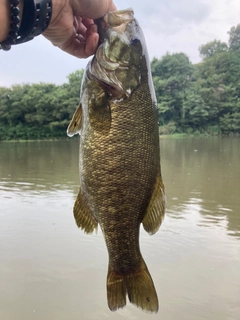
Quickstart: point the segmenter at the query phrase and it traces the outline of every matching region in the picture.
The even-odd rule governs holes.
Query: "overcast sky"
[[[171,53],[182,52],[186,53],[193,63],[199,62],[200,59],[198,50],[199,46],[215,39],[227,42],[228,38],[227,32],[232,27],[240,23],[240,0],[115,0],[115,3],[119,9],[133,8],[135,12],[135,16],[138,20],[144,32],[148,48],[150,59],[154,57],[160,58],[167,52]],[[86,67],[86,60],[78,59],[71,56],[63,52],[59,49],[51,45],[43,36],[40,36],[25,44],[13,46],[11,50],[7,52],[0,50],[0,86],[9,86],[13,84],[46,82],[51,83],[61,84],[67,81],[67,77],[70,73]]]

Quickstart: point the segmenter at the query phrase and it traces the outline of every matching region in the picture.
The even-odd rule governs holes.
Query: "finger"
[[[85,35],[87,30],[87,27],[84,25],[82,17],[76,16],[74,18],[74,27],[76,31],[77,34],[80,34]]]
[[[94,20],[93,19],[83,18],[82,17],[82,22],[87,28],[91,25],[94,24]]]
[[[109,9],[108,7],[109,11],[111,11],[117,10],[117,8],[113,1],[111,0],[109,2]]]
[[[91,55],[95,54],[96,51],[98,46],[99,37],[98,33],[92,33],[87,37],[86,41],[85,50],[85,52],[87,56],[91,56]]]
[[[76,17],[75,19],[76,23],[74,24],[76,31],[77,34],[80,34],[86,37],[87,37],[92,33],[97,32],[97,27],[92,19],[88,19],[79,17],[79,18]]]
[[[88,38],[91,34],[96,33],[98,33],[98,29],[96,24],[93,23],[89,25],[86,31],[85,37]]]
[[[86,38],[80,34],[78,34],[76,35],[76,39],[77,39],[79,43],[83,44],[86,43]]]
[[[80,34],[76,36],[75,32],[69,41],[63,45],[60,46],[61,49],[66,52],[78,58],[86,58],[94,54],[96,51],[98,45],[98,41],[99,37],[97,33],[92,33],[86,38],[81,35]]]

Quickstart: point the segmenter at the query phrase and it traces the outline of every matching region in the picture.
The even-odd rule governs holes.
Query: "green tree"
[[[183,108],[185,112],[185,131],[189,132],[193,132],[197,130],[200,132],[202,131],[206,131],[207,129],[207,125],[209,117],[209,111],[210,107],[206,103],[202,97],[200,88],[196,84],[191,86],[186,90],[186,94],[185,98],[183,102]],[[191,130],[188,129],[191,128]]]
[[[236,26],[231,27],[230,31],[228,31],[229,39],[229,41],[228,41],[230,49],[234,50],[238,50],[240,47],[240,24],[239,24]]]
[[[208,42],[207,44],[203,45],[201,45],[199,49],[200,55],[203,59],[211,57],[216,54],[228,51],[228,45],[225,43],[218,40],[213,40],[215,41]]]
[[[171,54],[173,55],[168,54],[164,56],[158,61],[155,57],[151,64],[154,85],[158,102],[159,114],[159,121],[160,125],[166,125],[170,123],[171,131],[173,127],[177,130],[181,130],[184,125],[185,121],[185,114],[184,101],[186,98],[186,93],[188,89],[191,84],[191,79],[193,71],[193,67],[187,56],[183,53]]]
[[[158,103],[160,132],[164,133],[185,132],[220,132],[225,134],[240,133],[240,24],[229,31],[229,47],[223,42],[216,40],[201,46],[199,50],[203,59],[200,63],[193,65],[184,53],[166,54],[160,59],[154,58],[151,64],[154,85]],[[7,139],[34,139],[58,137],[65,137],[67,126],[79,102],[80,87],[84,71],[79,70],[69,74],[67,83],[60,86],[46,83],[15,85],[10,88],[0,88],[0,140]]]
[[[31,139],[48,138],[66,136],[66,129],[79,102],[79,94],[81,82],[83,74],[83,70],[79,70],[69,75],[67,83],[61,86],[57,86],[53,84],[42,83],[29,85],[15,85],[10,88],[0,88],[0,140],[7,139]]]

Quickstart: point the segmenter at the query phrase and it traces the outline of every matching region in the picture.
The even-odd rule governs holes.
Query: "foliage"
[[[151,63],[152,75],[158,103],[160,134],[178,134],[182,133],[193,134],[199,133],[218,134],[240,134],[240,25],[230,28],[228,45],[218,40],[214,40],[199,47],[199,51],[203,60],[199,63],[194,65],[184,53],[166,54],[160,59],[154,58]],[[83,75],[83,69],[68,75],[68,82],[60,86],[46,83],[15,85],[10,88],[0,87],[0,140],[15,139],[40,139],[66,136],[66,128],[79,102],[79,94],[81,82]]]
[[[230,49],[234,50],[238,50],[240,47],[240,25],[239,23],[236,27],[234,26],[232,27],[228,33],[229,35],[229,45]]]
[[[29,85],[30,84],[19,85],[15,85],[10,88],[0,88],[0,140],[21,139],[36,139],[60,137],[66,136],[66,128],[79,102],[79,90],[83,74],[83,70],[79,70],[69,75],[67,83],[61,86],[57,86],[53,84],[42,83]]]
[[[159,114],[160,133],[166,134],[183,132],[190,133],[199,133],[219,134],[240,133],[240,24],[228,31],[229,37],[229,46],[221,41],[215,40],[203,45],[199,48],[200,54],[203,59],[201,63],[194,65],[189,61],[186,55],[182,53],[163,56],[160,60],[154,59],[151,64],[155,89],[158,102]]]
[[[200,56],[204,59],[209,57],[213,57],[215,54],[228,51],[228,45],[225,43],[218,40],[214,40],[204,45],[200,46],[199,50],[200,54]]]
[[[152,70],[153,80],[157,97],[159,110],[159,123],[163,125],[169,122],[184,122],[185,116],[185,110],[183,104],[192,74],[193,68],[187,56],[183,53],[179,53],[171,55],[167,54],[160,61],[155,58],[152,62]]]

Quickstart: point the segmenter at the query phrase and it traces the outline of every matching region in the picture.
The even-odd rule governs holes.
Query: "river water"
[[[166,217],[162,226],[156,235],[150,236],[141,229],[141,250],[153,278],[160,302],[160,309],[158,315],[149,315],[129,304],[123,309],[113,313],[107,307],[105,286],[108,261],[107,253],[101,232],[88,236],[76,227],[72,213],[72,207],[78,191],[78,139],[60,141],[10,142],[0,142],[0,320],[54,320],[122,319],[201,320],[240,320],[240,138],[207,138],[161,139],[162,170],[168,201]]]

